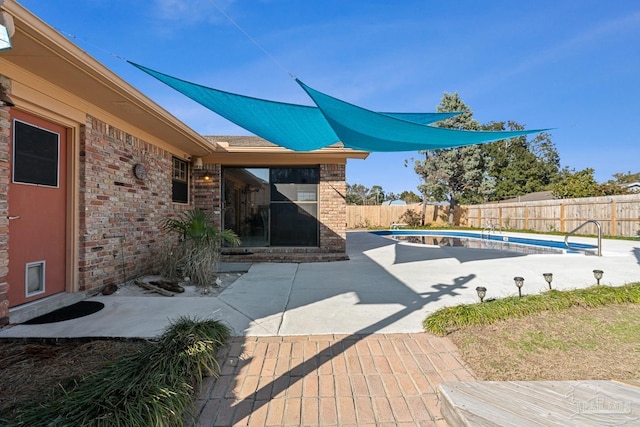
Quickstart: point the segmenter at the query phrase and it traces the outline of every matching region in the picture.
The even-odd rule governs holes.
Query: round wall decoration
[[[135,177],[141,180],[145,179],[147,175],[146,167],[142,164],[139,163],[135,165],[133,170]]]

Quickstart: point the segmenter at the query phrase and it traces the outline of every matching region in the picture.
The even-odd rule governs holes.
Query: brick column
[[[194,207],[207,213],[213,221],[216,226],[220,227],[222,223],[221,196],[222,183],[221,180],[221,164],[205,164],[202,170],[192,170],[194,201]],[[209,179],[204,179],[206,175]]]
[[[319,203],[320,239],[320,247],[323,252],[338,253],[346,253],[346,198],[345,164],[322,164],[320,168]]]

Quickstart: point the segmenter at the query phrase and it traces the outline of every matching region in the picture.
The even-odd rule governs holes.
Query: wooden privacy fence
[[[419,204],[412,204],[403,206],[395,205],[391,206],[371,205],[347,205],[347,228],[358,228],[378,227],[389,228],[392,223],[400,223],[404,221],[401,218],[406,211],[412,210],[421,215],[424,207]],[[449,206],[440,206],[426,205],[425,214],[426,223],[431,224],[446,224],[448,220]]]
[[[569,232],[588,220],[595,219],[601,223],[603,235],[633,237],[640,236],[640,194],[629,195],[571,199],[561,199],[531,202],[494,203],[478,205],[469,205],[456,207],[454,224],[460,226],[482,228],[492,224],[508,229],[527,230],[546,232],[554,231]],[[356,206],[348,205],[347,210],[347,228],[380,227],[388,228],[391,223],[403,222],[399,219],[409,209],[422,215],[423,205],[393,206]],[[447,224],[449,206],[426,206],[425,223],[432,225]],[[582,229],[582,233],[596,233],[595,225],[589,225]]]

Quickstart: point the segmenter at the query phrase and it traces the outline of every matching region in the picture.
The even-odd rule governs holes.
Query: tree
[[[566,166],[560,173],[560,178],[552,186],[552,191],[554,196],[560,198],[568,198],[591,197],[602,195],[602,188],[597,182],[594,177],[594,168],[587,168],[581,171],[569,170]]]
[[[385,193],[382,187],[378,185],[373,185],[369,192],[369,198],[374,202],[372,203],[377,205],[382,203],[381,202],[385,200]]]
[[[390,201],[399,200],[401,197],[392,192],[388,192],[390,193],[386,193],[385,197],[385,201]]]
[[[615,180],[616,183],[623,184],[628,184],[638,182],[640,181],[640,172],[635,173],[631,173],[630,171],[626,173],[614,173],[613,176]]]
[[[631,194],[626,185],[635,182],[640,178],[640,173],[617,173],[613,174],[614,179],[600,184],[594,179],[594,168],[587,168],[581,171],[569,170],[566,166],[560,173],[560,177],[552,187],[553,195],[560,198],[567,198],[590,197]]]
[[[548,133],[540,133],[531,139],[524,136],[482,145],[482,149],[491,160],[488,164],[488,176],[495,184],[494,192],[490,196],[490,200],[498,200],[547,189],[557,177],[560,169],[560,157]],[[492,122],[481,127],[485,130],[499,131],[510,130],[523,130],[524,126],[512,121],[505,122]]]
[[[398,199],[403,200],[408,204],[417,203],[421,203],[422,199],[416,194],[412,191],[408,191],[404,190],[400,195]]]
[[[351,204],[360,205],[366,204],[367,199],[370,192],[369,188],[361,184],[347,184],[347,194],[346,198],[347,204]]]
[[[369,188],[361,184],[347,184],[347,194],[346,198],[347,204],[363,205],[372,204],[376,205],[379,204],[386,199],[384,190],[380,185],[375,185]]]
[[[606,181],[605,183],[601,184],[602,190],[603,195],[611,195],[630,194],[630,191],[627,185],[633,183],[640,181],[640,172],[636,173],[626,172],[628,173],[617,173],[613,174],[614,179]]]
[[[425,155],[424,160],[415,161],[414,170],[422,178],[423,182],[418,188],[422,192],[424,200],[441,201],[448,201],[450,206],[449,223],[453,223],[455,205],[461,202],[469,203],[481,200],[491,193],[493,185],[486,172],[488,159],[479,145],[464,147],[420,152]],[[472,116],[472,111],[460,98],[457,92],[444,94],[437,109],[438,112],[463,112],[458,115],[440,122],[438,126],[455,129],[476,130],[480,129],[480,125]]]

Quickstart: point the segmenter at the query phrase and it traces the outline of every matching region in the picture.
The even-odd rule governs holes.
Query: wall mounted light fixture
[[[15,106],[15,104],[6,92],[6,90],[4,87],[0,87],[0,106],[4,106],[13,107]]]

